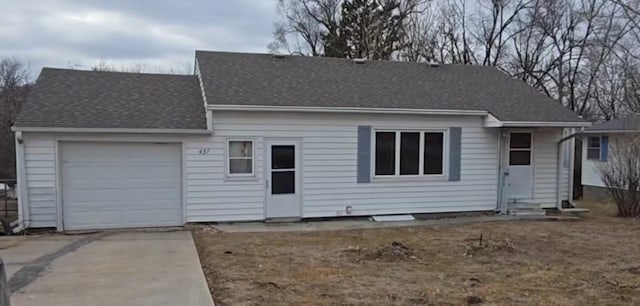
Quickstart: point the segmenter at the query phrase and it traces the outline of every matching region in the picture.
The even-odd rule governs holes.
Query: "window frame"
[[[227,178],[254,178],[256,173],[255,168],[255,157],[256,153],[255,140],[252,138],[227,138],[225,142],[225,161],[226,169],[225,174]],[[250,142],[252,147],[251,153],[252,153],[250,158],[238,157],[231,157],[230,152],[230,142]],[[251,173],[231,173],[231,159],[241,159],[245,160],[250,159],[251,161]]]
[[[587,137],[586,150],[586,159],[592,161],[599,161],[601,160],[602,150],[602,137],[600,136],[589,136]],[[597,157],[593,158],[589,158],[589,150],[594,150],[597,149],[598,153]],[[590,141],[592,138],[597,139],[598,147],[591,147],[590,145]]]
[[[422,178],[427,179],[440,179],[445,178],[448,174],[448,154],[449,148],[448,129],[443,128],[439,129],[416,129],[394,128],[379,128],[377,129],[372,129],[371,140],[371,176],[375,179],[391,179],[395,180],[410,179],[418,179]],[[394,168],[395,170],[393,175],[376,175],[376,160],[377,132],[391,132],[395,133],[395,149]],[[418,164],[419,174],[410,174],[400,175],[401,146],[401,133],[419,133],[419,160]],[[424,174],[424,165],[425,161],[424,157],[425,149],[425,133],[442,133],[442,173],[438,174]]]

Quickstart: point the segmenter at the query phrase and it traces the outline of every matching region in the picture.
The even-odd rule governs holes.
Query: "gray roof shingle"
[[[632,114],[627,116],[611,120],[603,123],[595,124],[584,129],[588,132],[603,131],[640,131],[640,114]]]
[[[381,61],[368,61],[364,64],[355,64],[352,60],[320,57],[287,56],[283,59],[276,59],[272,55],[222,52],[196,51],[196,57],[203,81],[207,102],[211,105],[241,105],[386,108],[421,109],[474,110],[488,111],[502,121],[583,122],[578,115],[522,82],[511,78],[495,68],[469,65],[442,65],[435,67],[420,63]]]
[[[14,125],[18,127],[107,128],[141,128],[164,129],[207,129],[203,98],[197,77],[193,75],[173,75],[86,71],[48,68],[44,68],[27,100],[22,107]]]

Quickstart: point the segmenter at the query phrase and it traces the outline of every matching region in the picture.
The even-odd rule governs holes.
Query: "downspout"
[[[505,167],[506,165],[506,158],[504,150],[505,139],[506,135],[502,129],[499,129],[498,132],[498,201],[496,209],[500,214],[505,215],[508,213],[508,207],[507,207],[504,195],[505,191],[506,171]]]
[[[574,186],[575,166],[575,137],[571,139],[570,151],[569,168],[569,174],[568,197],[568,201],[571,205],[572,207],[576,207],[573,203]],[[575,129],[573,128],[569,130],[571,135],[575,133]]]
[[[16,158],[16,169],[18,206],[18,219],[12,223],[14,233],[17,233],[29,227],[29,210],[25,208],[28,202],[28,195],[26,183],[25,150],[23,140],[23,136],[21,131],[16,131],[15,136]]]

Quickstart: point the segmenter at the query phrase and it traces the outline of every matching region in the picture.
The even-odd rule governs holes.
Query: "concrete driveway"
[[[190,232],[186,231],[174,231],[172,232],[110,232],[82,235],[55,235],[0,237],[0,254],[7,265],[12,306],[35,305],[172,305],[196,305],[209,306],[213,304]]]

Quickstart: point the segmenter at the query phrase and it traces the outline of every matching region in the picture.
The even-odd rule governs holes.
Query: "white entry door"
[[[508,200],[529,199],[533,198],[533,176],[532,153],[532,134],[529,132],[511,132],[509,136],[508,155],[508,176],[506,177],[507,193]]]
[[[300,180],[300,142],[297,140],[275,139],[266,139],[265,143],[266,155],[266,197],[266,218],[282,218],[301,217],[301,212],[300,193],[301,189]]]

